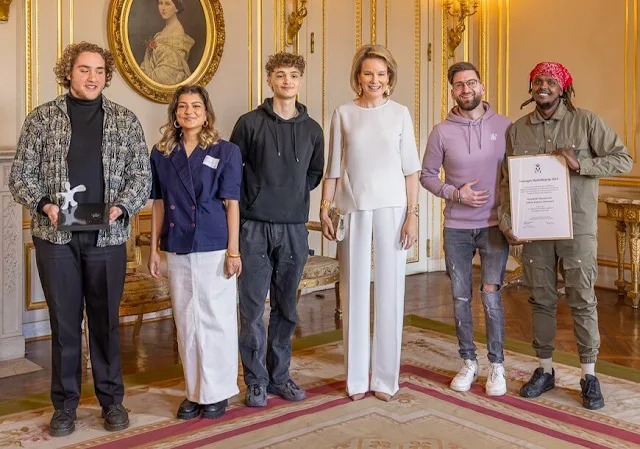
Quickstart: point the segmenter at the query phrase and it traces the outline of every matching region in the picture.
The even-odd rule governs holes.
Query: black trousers
[[[49,310],[52,338],[52,368],[51,399],[55,409],[74,409],[78,406],[81,384],[82,350],[82,330],[83,308],[86,301],[89,332],[90,355],[96,396],[102,406],[121,404],[124,394],[119,337],[119,304],[122,296],[126,271],[126,244],[106,247],[96,247],[97,232],[74,232],[69,244],[59,245],[34,237],[37,265],[41,282]]]

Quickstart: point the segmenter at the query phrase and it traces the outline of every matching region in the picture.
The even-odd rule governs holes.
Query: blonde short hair
[[[364,60],[374,58],[382,60],[386,63],[389,79],[389,88],[390,94],[393,93],[397,79],[397,63],[389,50],[385,47],[381,45],[364,45],[358,49],[353,59],[351,73],[350,84],[352,89],[356,94],[360,94],[360,86],[358,80],[358,75],[360,74]]]

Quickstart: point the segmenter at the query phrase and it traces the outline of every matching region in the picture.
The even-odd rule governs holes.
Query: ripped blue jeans
[[[459,343],[459,352],[462,359],[476,360],[476,347],[473,340],[473,321],[471,303],[473,292],[473,260],[476,250],[479,251],[481,266],[481,281],[483,285],[496,286],[496,291],[484,291],[480,288],[485,317],[488,358],[491,363],[503,363],[504,327],[504,312],[501,294],[502,284],[509,252],[509,246],[503,234],[497,226],[477,229],[462,229],[444,228],[444,248],[447,271],[452,283],[456,332]]]

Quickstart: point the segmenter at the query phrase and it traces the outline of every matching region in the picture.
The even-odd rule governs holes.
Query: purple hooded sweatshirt
[[[446,200],[446,206],[444,211],[445,227],[460,229],[478,229],[498,225],[498,217],[500,173],[501,164],[505,156],[507,130],[511,124],[509,119],[493,111],[487,102],[482,102],[486,112],[478,120],[471,120],[458,114],[458,107],[453,107],[445,121],[435,126],[429,136],[421,173],[421,184],[431,193]],[[453,194],[455,190],[476,179],[480,182],[471,188],[478,191],[488,189],[490,197],[484,205],[477,208],[453,201]],[[445,182],[440,181],[440,167],[444,168]]]

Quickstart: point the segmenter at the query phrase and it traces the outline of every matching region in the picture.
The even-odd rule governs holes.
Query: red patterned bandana
[[[560,63],[552,62],[541,62],[536,65],[530,73],[530,79],[531,83],[537,76],[547,76],[556,79],[562,88],[565,89],[573,83],[572,77],[568,70]]]

